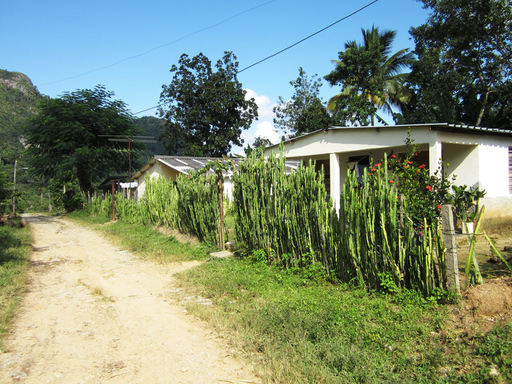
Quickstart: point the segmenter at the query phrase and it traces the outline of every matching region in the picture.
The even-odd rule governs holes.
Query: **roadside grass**
[[[87,225],[99,231],[109,238],[116,245],[135,253],[144,258],[149,258],[159,262],[170,262],[200,260],[204,260],[208,259],[209,255],[215,248],[211,246],[203,245],[195,246],[189,243],[182,243],[172,236],[168,236],[158,232],[153,227],[149,226],[130,224],[120,221],[111,223],[106,219],[99,217],[92,216],[83,211],[76,211],[66,215],[67,218],[75,220]]]
[[[315,268],[290,271],[268,266],[251,259],[225,259],[215,259],[177,275],[182,289],[176,298],[195,296],[209,300],[185,300],[188,311],[208,322],[232,343],[234,351],[250,357],[264,383],[497,383],[512,382],[512,324],[498,326],[488,333],[468,332],[453,320],[451,312],[463,312],[462,303],[445,304],[446,299],[454,299],[439,293],[427,299],[417,293],[405,290],[394,294],[367,291],[363,289],[331,282]],[[153,259],[184,260],[187,256],[179,254],[189,252],[192,259],[206,259],[207,247],[177,244],[151,227],[132,226],[121,223],[106,225],[100,221],[94,227],[106,233],[110,239],[125,247],[134,242],[132,250],[138,252],[143,242],[142,256]],[[203,305],[199,303],[212,301],[213,305]],[[86,213],[79,221],[87,220]]]
[[[440,296],[427,299],[412,291],[403,291],[392,295],[368,291],[344,285],[332,284],[318,276],[285,271],[246,260],[229,259],[215,260],[178,275],[185,290],[210,299],[214,305],[207,306],[195,303],[188,303],[188,310],[211,323],[224,334],[229,335],[234,347],[253,356],[260,374],[266,383],[386,383],[507,382],[512,379],[512,338],[510,325],[499,327],[486,335],[460,333],[450,320],[450,310],[458,306],[438,303],[446,297]],[[496,372],[500,373],[498,377],[492,375]]]
[[[0,227],[0,351],[3,350],[1,344],[2,340],[6,335],[12,320],[15,314],[16,308],[26,291],[27,277],[27,272],[30,266],[31,245],[32,239],[31,233],[28,227],[22,228]]]

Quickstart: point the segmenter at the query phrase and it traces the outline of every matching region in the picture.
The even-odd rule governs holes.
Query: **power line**
[[[276,1],[277,0],[271,0],[264,3],[243,11],[212,25],[198,30],[176,39],[168,43],[152,48],[145,52],[126,58],[108,65],[85,72],[81,74],[69,77],[59,80],[51,82],[44,83],[39,86],[43,86],[57,83],[71,79],[77,78],[91,73],[106,69],[119,64],[145,55],[153,51],[169,46],[187,38],[194,35],[216,27],[246,13],[247,13]],[[153,107],[152,109],[157,107]]]
[[[324,31],[342,21],[354,15],[368,7],[377,2],[379,0],[375,0],[370,3],[362,7],[350,14],[325,27],[310,35],[285,48],[261,60],[242,69],[237,73],[240,73],[267,60],[295,46],[316,35]]]
[[[346,16],[317,31],[289,46],[269,56],[265,57],[265,58],[242,69],[237,73],[240,73],[261,63],[284,52],[316,35],[349,18],[367,8],[377,2],[379,0],[375,0]],[[159,107],[155,106],[150,108],[134,113],[134,115],[148,111]]]

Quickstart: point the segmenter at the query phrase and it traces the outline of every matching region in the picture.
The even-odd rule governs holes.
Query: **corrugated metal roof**
[[[399,125],[377,126],[333,126],[300,135],[289,140],[292,141],[299,140],[305,137],[330,130],[334,131],[338,131],[360,129],[379,129],[383,131],[388,128],[390,129],[395,128],[405,128],[428,127],[432,130],[461,133],[466,134],[495,135],[512,137],[512,127],[511,130],[500,128],[492,128],[457,124],[439,123],[430,123],[425,124],[407,124]],[[267,147],[266,149],[271,148],[277,148],[281,145],[279,143]]]
[[[222,158],[204,157],[196,157],[178,156],[156,155],[154,158],[157,160],[178,171],[186,174],[192,171],[197,171],[204,168],[209,161],[214,161],[218,160],[227,161],[233,161],[238,162],[240,158],[229,158],[226,160]]]
[[[199,157],[179,156],[157,155],[152,159],[133,176],[133,178],[137,178],[146,171],[157,161],[184,174],[187,174],[192,171],[197,171],[203,169],[209,161],[213,161],[220,160],[238,163],[244,160],[244,158],[229,158]],[[302,163],[298,160],[286,160],[286,172],[290,172],[296,169]],[[228,172],[225,176],[231,176],[231,172]]]

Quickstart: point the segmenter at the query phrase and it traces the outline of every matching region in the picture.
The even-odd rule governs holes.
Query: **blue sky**
[[[352,1],[322,2],[302,0],[224,0],[220,1],[202,0],[178,1],[152,0],[141,1],[127,0],[90,0],[81,2],[69,0],[17,0],[4,2],[0,16],[0,68],[27,74],[42,94],[55,98],[64,92],[104,85],[134,113],[158,105],[162,84],[169,84],[172,77],[169,71],[183,53],[194,56],[202,51],[213,63],[223,56],[224,51],[233,51],[238,58],[240,70],[267,57],[352,13],[372,1]],[[411,27],[423,24],[428,15],[419,2],[412,0],[379,0],[364,10],[284,52],[239,74],[239,79],[249,94],[255,97],[260,108],[260,119],[242,136],[249,144],[255,136],[262,135],[277,141],[278,133],[272,132],[272,107],[280,95],[287,100],[294,92],[289,82],[297,78],[301,65],[310,77],[317,74],[322,78],[334,68],[332,62],[344,48],[344,43],[350,40],[362,41],[361,28],[369,29],[374,25],[382,30],[397,30],[397,35],[393,49],[414,48],[408,32]],[[320,93],[324,101],[340,91],[338,87],[331,88],[325,81]],[[154,109],[136,116],[155,115]]]

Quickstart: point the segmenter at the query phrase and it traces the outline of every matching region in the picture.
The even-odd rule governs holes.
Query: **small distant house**
[[[127,180],[129,176],[125,175],[114,175],[108,177],[101,182],[96,188],[97,191],[101,191],[104,196],[112,193],[112,190],[119,192],[123,194],[123,196],[130,196],[130,192],[133,195],[135,192],[137,187],[137,183],[133,182],[123,182],[120,180]]]
[[[175,156],[170,156],[156,155],[131,178],[138,184],[135,195],[137,201],[144,196],[146,181],[151,178],[155,178],[162,176],[169,180],[175,181],[180,174],[188,175],[190,172],[194,172],[204,168],[209,161],[223,160],[224,161],[232,161],[236,164],[245,159],[243,158],[229,158],[226,160],[221,158],[199,157]],[[224,189],[224,194],[227,199],[232,200],[233,186],[231,171],[226,171],[224,175],[223,185]],[[301,162],[296,160],[286,161],[286,172],[291,172],[299,166]]]
[[[339,208],[342,187],[348,171],[353,170],[362,173],[365,167],[369,167],[372,160],[376,162],[391,154],[402,155],[406,150],[405,141],[410,129],[412,141],[420,147],[419,161],[425,164],[432,175],[444,163],[445,171],[449,176],[457,175],[455,184],[477,187],[486,191],[486,196],[480,203],[486,205],[486,216],[512,216],[512,132],[508,130],[437,123],[432,124],[356,127],[331,127],[312,132],[285,142],[283,151],[287,160],[299,160],[305,162],[315,159],[317,167],[324,167],[326,189]],[[278,144],[265,148],[265,154],[281,151]]]
[[[161,176],[169,180],[175,181],[180,174],[188,175],[190,172],[194,172],[204,168],[209,161],[224,160],[220,158],[200,157],[174,156],[156,155],[131,178],[138,183],[135,196],[137,201],[144,196],[145,189],[147,180]],[[232,192],[231,171],[224,174],[224,193],[227,198],[231,200]],[[239,158],[230,158],[229,161],[239,161]]]

